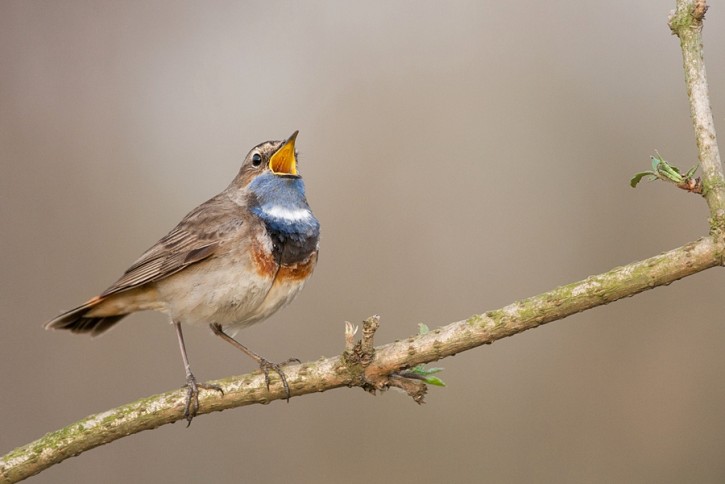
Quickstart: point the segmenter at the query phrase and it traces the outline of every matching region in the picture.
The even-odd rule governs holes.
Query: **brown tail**
[[[104,299],[100,297],[94,297],[83,305],[62,314],[45,324],[45,329],[60,329],[69,330],[74,333],[89,333],[94,337],[106,331],[128,314],[108,316],[87,316],[85,315]]]

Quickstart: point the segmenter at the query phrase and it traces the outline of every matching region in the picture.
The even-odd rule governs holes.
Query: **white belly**
[[[221,324],[232,335],[243,328],[267,318],[293,300],[304,286],[304,279],[274,279],[275,273],[267,275],[260,274],[247,257],[231,261],[227,258],[212,258],[191,266],[157,283],[160,299],[164,302],[162,311],[168,313],[173,321],[178,321],[184,324],[201,326],[213,323]]]
[[[172,320],[191,325],[206,325],[217,323],[223,326],[237,325],[246,326],[262,319],[257,315],[272,286],[273,278],[260,276],[247,261],[213,258],[191,266],[157,283],[160,299],[165,301],[165,311],[171,316]],[[221,265],[220,260],[226,261]]]

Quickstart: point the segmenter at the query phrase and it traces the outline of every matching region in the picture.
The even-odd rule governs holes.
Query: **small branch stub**
[[[361,343],[361,361],[364,366],[368,366],[374,355],[374,335],[380,325],[380,315],[374,315],[363,321],[363,327]]]
[[[677,2],[676,9],[670,12],[668,23],[673,35],[681,36],[682,29],[695,28],[701,28],[706,13],[709,7],[705,0],[689,0],[683,1],[681,0]]]
[[[374,394],[377,390],[382,389],[386,384],[376,379],[376,381],[372,381],[367,378],[365,374],[365,370],[373,359],[375,351],[374,346],[374,335],[380,324],[380,316],[374,315],[363,321],[362,338],[354,344],[354,336],[357,332],[358,328],[354,326],[349,322],[345,322],[345,351],[343,354],[343,360],[346,364],[352,373],[359,373],[359,379],[358,386],[369,392]]]
[[[427,386],[424,382],[414,378],[412,378],[404,372],[392,375],[389,380],[389,384],[394,387],[399,388],[406,392],[416,403],[421,404],[425,403],[424,398],[428,390]]]
[[[358,329],[346,321],[345,328],[345,345],[346,349],[343,358],[352,373],[359,364],[360,377],[359,386],[369,393],[374,394],[378,391],[384,391],[391,387],[400,388],[418,404],[424,403],[424,397],[427,392],[426,376],[411,370],[406,370],[384,374],[370,370],[371,364],[375,358],[374,335],[380,325],[380,318],[377,314],[363,321],[361,340],[353,344],[353,338]],[[440,369],[434,369],[434,373]]]

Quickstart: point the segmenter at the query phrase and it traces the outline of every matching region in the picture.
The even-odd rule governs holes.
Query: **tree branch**
[[[702,32],[704,17],[708,7],[705,0],[678,0],[676,9],[670,14],[669,25],[674,35],[679,37],[682,51],[686,85],[690,103],[691,116],[694,127],[700,164],[703,170],[704,194],[709,206],[711,214],[710,224],[712,233],[717,232],[722,233],[725,229],[725,183],[710,103],[708,86],[703,53]]]
[[[421,401],[425,392],[425,385],[406,377],[405,369],[453,355],[582,311],[673,282],[711,267],[723,265],[725,246],[725,186],[708,95],[701,40],[702,23],[707,6],[703,0],[678,0],[676,9],[670,17],[670,28],[681,39],[686,81],[704,181],[706,198],[711,212],[711,235],[665,253],[519,301],[502,308],[473,316],[407,339],[375,348],[371,340],[380,320],[376,316],[363,322],[363,339],[355,344],[353,325],[346,323],[345,352],[339,356],[287,367],[285,371],[292,397],[347,386],[358,386],[372,392],[394,386],[405,389],[417,401]],[[0,482],[7,483],[22,480],[70,457],[122,437],[183,419],[185,390],[176,390],[140,400],[81,420],[11,452],[0,459]],[[200,414],[285,398],[287,394],[277,378],[267,391],[261,372],[214,381],[224,389],[223,397],[215,392],[204,392],[200,397]]]
[[[502,308],[473,316],[407,339],[375,348],[370,343],[377,319],[373,317],[364,323],[363,340],[339,356],[291,366],[285,368],[292,397],[336,388],[357,386],[370,390],[383,390],[392,385],[406,387],[395,374],[401,370],[456,354],[579,312],[609,303],[658,286],[667,285],[681,278],[721,264],[725,245],[721,239],[710,236],[665,253],[522,300]],[[3,482],[17,482],[67,458],[119,438],[183,419],[185,390],[176,390],[140,400],[81,420],[10,453],[0,460],[0,474]],[[286,397],[283,387],[276,378],[267,392],[261,372],[209,382],[223,387],[223,397],[216,392],[204,392],[200,397],[199,415],[257,403],[265,404]]]

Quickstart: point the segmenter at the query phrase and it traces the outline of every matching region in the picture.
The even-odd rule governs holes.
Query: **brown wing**
[[[124,274],[120,279],[102,294],[91,299],[82,305],[58,316],[46,324],[46,329],[64,329],[79,333],[89,333],[95,336],[107,330],[128,314],[118,310],[119,314],[89,315],[97,306],[104,303],[108,297],[120,292],[133,289],[169,276],[192,264],[217,254],[225,243],[234,238],[236,243],[244,239],[239,232],[245,228],[244,210],[223,192],[193,210],[167,235],[142,255]]]
[[[124,274],[121,278],[103,293],[102,297],[162,279],[171,275],[194,263],[214,255],[224,243],[241,229],[243,224],[242,209],[223,193],[201,205],[188,214],[175,228],[141,256]]]

